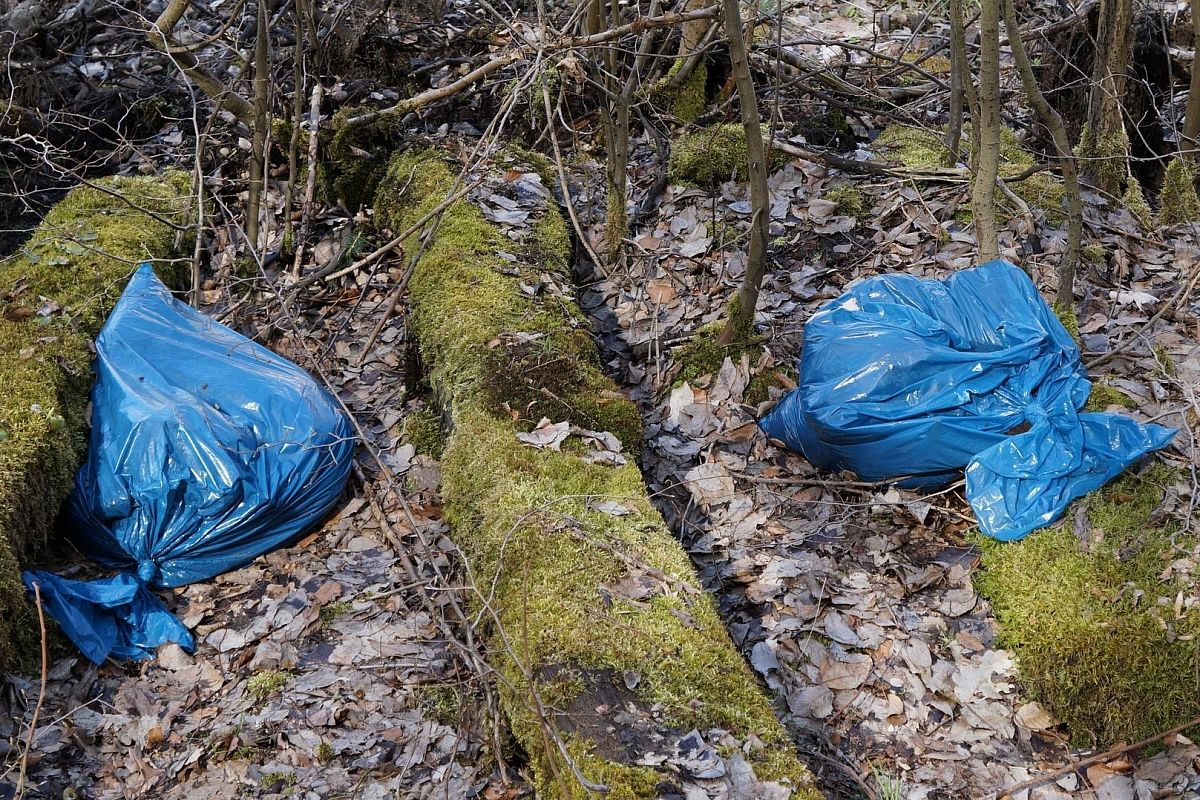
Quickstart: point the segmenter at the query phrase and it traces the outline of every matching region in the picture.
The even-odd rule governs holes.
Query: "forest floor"
[[[801,321],[857,278],[897,271],[939,279],[972,265],[974,239],[934,193],[917,193],[902,181],[857,183],[865,198],[861,217],[839,216],[821,196],[848,179],[801,160],[771,175],[773,235],[785,239],[759,305],[757,324],[766,335],[763,350],[725,359],[720,369],[687,378],[686,339],[672,351],[660,345],[665,333],[722,319],[724,304],[740,277],[742,252],[711,234],[745,218],[746,185],[730,182],[712,194],[676,186],[667,191],[657,221],[636,233],[627,270],[592,277],[581,298],[585,308],[604,310],[600,326],[620,371],[645,410],[649,445],[643,464],[647,479],[708,584],[719,595],[736,643],[785,706],[784,716],[817,773],[836,786],[830,796],[852,796],[893,785],[905,799],[988,797],[1070,760],[1072,752],[1060,722],[1022,691],[1012,653],[998,645],[996,616],[972,584],[981,559],[960,482],[932,495],[818,473],[800,457],[767,439],[755,423],[785,391],[786,378],[762,396],[746,398],[754,375],[791,362],[801,346]],[[1157,306],[1147,298],[1169,294],[1200,256],[1190,234],[1154,240],[1128,227],[1127,213],[1090,209],[1089,232],[1141,271],[1127,292],[1093,295],[1080,318],[1086,348],[1099,353],[1136,343],[1092,376],[1137,398],[1136,419],[1185,419],[1200,375],[1200,348],[1192,325],[1160,324],[1148,338],[1171,354],[1176,372],[1165,378],[1143,327]],[[1184,737],[1158,754],[1069,774],[1029,793],[1030,798],[1189,797],[1200,791],[1199,749]],[[1194,454],[1186,436],[1166,458],[1184,466],[1180,484],[1167,489],[1176,513],[1190,516]],[[1010,259],[1033,266],[1042,287],[1053,285],[1053,275],[1018,247],[1030,232],[1010,229],[1001,240]],[[1046,264],[1061,245],[1061,234],[1042,230]],[[1142,309],[1127,294],[1144,292]]]

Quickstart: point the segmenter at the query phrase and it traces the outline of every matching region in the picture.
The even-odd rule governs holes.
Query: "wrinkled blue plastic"
[[[92,582],[71,581],[41,572],[25,572],[26,585],[39,584],[45,606],[89,659],[153,657],[156,646],[172,641],[191,649],[192,637],[148,588],[178,587],[232,570],[312,529],[331,509],[342,493],[350,468],[355,434],[335,400],[302,369],[173,298],[147,265],[136,272],[99,335],[88,459],[77,474],[62,526],[81,552],[120,575]]]
[[[1091,390],[1078,348],[1026,274],[1006,261],[993,261],[939,281],[899,274],[868,278],[816,312],[805,325],[803,352],[798,365],[799,385],[759,422],[761,428],[825,470],[850,469],[866,480],[898,480],[906,487],[934,487],[948,482],[965,469],[967,496],[986,535],[1012,541],[1054,521],[1072,500],[1103,485],[1140,457],[1169,443],[1176,431],[1108,413],[1079,413]]]

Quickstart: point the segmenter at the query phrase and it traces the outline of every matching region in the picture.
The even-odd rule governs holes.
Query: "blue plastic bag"
[[[192,637],[148,589],[180,586],[233,570],[313,529],[338,500],[352,465],[354,431],[335,400],[302,369],[174,299],[148,265],[137,270],[99,335],[88,459],[78,473],[61,524],[82,553],[120,575],[92,582],[71,581],[42,572],[25,572],[26,586],[38,583],[47,609],[90,660],[100,664],[106,657],[149,658],[160,644],[174,641],[190,650]]]
[[[1070,501],[1101,486],[1146,453],[1167,446],[1176,431],[1107,413],[1079,413],[1091,390],[1078,348],[1026,274],[1006,261],[993,261],[939,281],[899,274],[866,279],[815,313],[806,324],[797,387],[759,422],[761,428],[825,470],[850,469],[866,480],[898,480],[906,487],[933,487],[948,482],[965,468],[967,495],[984,533],[1001,540],[1014,540],[1056,520]]]

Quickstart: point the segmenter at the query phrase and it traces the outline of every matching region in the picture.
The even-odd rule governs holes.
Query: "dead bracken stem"
[[[27,774],[28,757],[36,734],[38,721],[45,698],[47,686],[48,672],[48,651],[47,634],[43,608],[40,596],[40,586],[34,582],[33,587],[39,623],[41,667],[39,694],[29,725],[29,730],[23,752],[20,761],[20,769],[14,796],[17,800],[23,797]]]

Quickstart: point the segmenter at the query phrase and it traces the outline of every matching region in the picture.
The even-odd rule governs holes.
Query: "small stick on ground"
[[[20,762],[20,770],[14,796],[17,800],[23,797],[27,775],[28,758],[37,729],[37,724],[46,694],[48,675],[48,653],[47,634],[43,609],[40,594],[40,586],[34,582],[33,587],[39,623],[41,648],[41,669],[39,695],[30,721],[28,734]]]
[[[998,796],[996,800],[1010,800],[1020,792],[1040,786],[1083,768],[1099,763],[1108,761],[1126,753],[1143,748],[1194,727],[1200,726],[1200,716],[1167,730],[1132,744],[1117,746],[1096,755],[1072,761],[1060,768],[1040,776],[1026,780],[1007,789]]]

